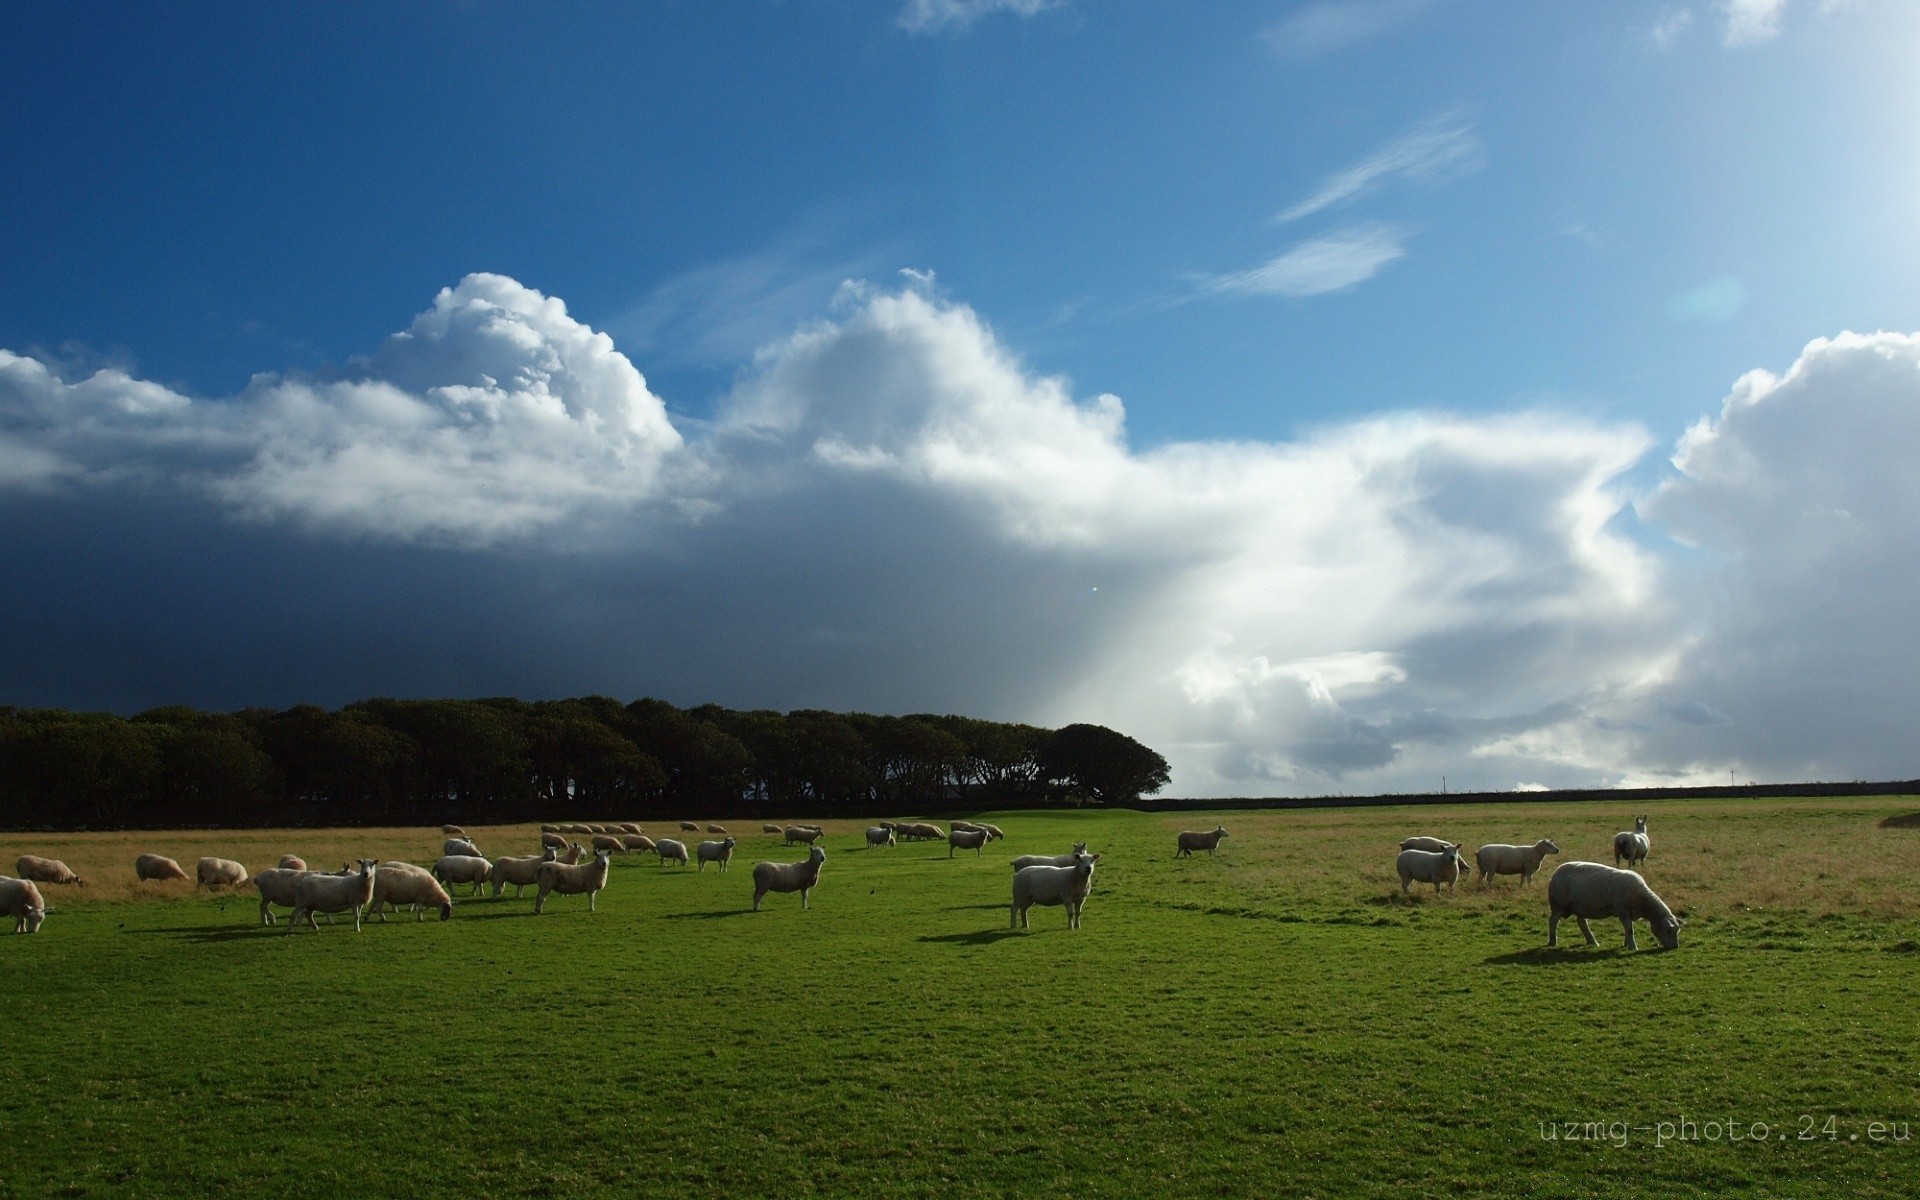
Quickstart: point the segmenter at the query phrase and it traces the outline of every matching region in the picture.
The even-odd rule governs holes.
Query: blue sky
[[[1839,338],[1917,330],[1920,11],[1885,0],[1720,0],[1488,7],[1441,0],[1167,3],[1144,0],[745,0],[624,5],[14,6],[0,14],[0,352],[0,548],[31,568],[0,589],[0,613],[41,636],[0,655],[0,701],[105,706],[337,703],[366,694],[662,694],[684,703],[964,710],[1034,721],[1105,720],[1173,752],[1177,790],[1274,792],[1414,786],[1441,772],[1483,784],[1914,773],[1895,737],[1905,701],[1868,691],[1821,736],[1789,695],[1812,675],[1851,695],[1850,664],[1905,660],[1906,636],[1869,623],[1832,645],[1821,590],[1853,571],[1869,594],[1895,587],[1911,511],[1843,539],[1809,532],[1858,480],[1861,444],[1905,445],[1907,409],[1872,399],[1909,343]],[[1835,455],[1790,512],[1758,495],[1806,444]],[[1804,544],[1799,592],[1761,552]],[[905,565],[974,579],[944,588],[903,583]],[[439,595],[431,580],[462,579],[506,604]],[[1822,415],[1820,437],[1773,417],[1795,403]]]

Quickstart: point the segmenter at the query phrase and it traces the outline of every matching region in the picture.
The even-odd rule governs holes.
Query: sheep
[[[910,831],[909,836],[910,840],[945,840],[947,836],[947,831],[942,829],[937,823],[911,823],[905,827]]]
[[[440,828],[443,834],[451,836],[457,836],[463,838],[467,836],[463,828],[454,824],[443,824]]]
[[[31,855],[21,855],[17,861],[16,870],[20,879],[38,883],[84,886],[84,881],[62,861]]]
[[[621,840],[626,850],[633,852],[651,852],[656,850],[655,841],[643,834],[628,834],[622,836]]]
[[[684,866],[689,864],[689,854],[685,844],[675,839],[658,839],[654,850],[659,856],[662,867],[670,861],[676,861]]]
[[[385,908],[389,904],[397,911],[403,906],[411,906],[417,921],[424,920],[424,907],[434,907],[439,911],[441,920],[451,919],[453,906],[451,898],[431,873],[413,864],[396,861],[386,861],[378,864],[369,915],[379,917],[382,923],[386,923]]]
[[[1000,840],[1004,839],[1004,832],[996,825],[988,823],[981,823],[980,828],[985,829],[989,836],[989,840]]]
[[[434,865],[431,873],[444,884],[467,883],[472,885],[470,896],[478,895],[482,886],[491,880],[492,863],[481,855],[453,855],[442,856]]]
[[[578,865],[587,854],[585,847],[577,842],[569,842],[565,850],[557,854],[557,861],[565,865]]]
[[[884,825],[867,828],[865,836],[868,846],[873,847],[883,846],[892,847],[896,844],[893,829]]]
[[[1213,858],[1220,840],[1228,835],[1223,825],[1210,832],[1183,831],[1178,834],[1176,858],[1190,856],[1194,850],[1205,849]]]
[[[175,860],[157,854],[147,853],[138,856],[135,861],[136,876],[138,880],[170,881],[175,880],[186,881],[190,878]]]
[[[605,850],[614,853],[627,853],[627,848],[621,836],[609,834],[595,834],[591,840],[594,851]]]
[[[198,859],[196,866],[196,887],[205,886],[210,890],[216,886],[237,887],[247,882],[248,874],[243,865],[235,861],[217,857],[209,856]]]
[[[1071,866],[1032,865],[1017,871],[1013,877],[1010,927],[1028,928],[1028,911],[1032,905],[1066,906],[1069,930],[1080,928],[1082,907],[1090,891],[1094,867],[1101,856],[1080,852]]]
[[[826,856],[824,848],[813,844],[806,860],[798,863],[786,864],[764,861],[756,864],[753,870],[755,889],[752,905],[754,911],[759,911],[764,895],[769,891],[787,893],[798,891],[802,895],[803,911],[810,907],[810,892],[817,884]]]
[[[512,884],[516,889],[516,899],[521,897],[524,886],[537,884],[538,868],[542,863],[558,861],[557,849],[548,845],[540,856],[504,857],[493,861],[489,876],[492,887],[492,897],[499,898],[505,885]]]
[[[1446,844],[1446,849],[1437,852],[1414,849],[1402,851],[1396,859],[1396,865],[1405,895],[1414,880],[1432,883],[1438,896],[1442,882],[1450,893],[1460,875],[1466,868],[1464,859],[1459,855],[1459,844]]]
[[[292,935],[304,915],[308,924],[317,930],[313,915],[316,911],[328,913],[354,912],[356,933],[362,929],[362,913],[371,901],[377,876],[375,859],[360,859],[358,873],[345,876],[328,875],[311,872],[301,874],[294,882],[294,909],[288,923],[288,933]]]
[[[1650,849],[1650,838],[1647,832],[1648,819],[1644,816],[1635,817],[1635,827],[1633,831],[1624,831],[1614,834],[1614,855],[1616,868],[1624,860],[1628,868],[1645,861]]]
[[[1436,853],[1443,852],[1449,844],[1443,839],[1426,836],[1409,837],[1401,842],[1398,849],[1405,850],[1414,849]]]
[[[977,858],[988,840],[988,835],[984,829],[963,830],[956,825],[948,835],[949,853],[950,860],[958,848],[975,848]]]
[[[786,844],[805,843],[810,845],[823,836],[823,832],[818,826],[811,826],[791,825],[784,828],[782,832]]]
[[[566,849],[569,840],[562,834],[543,832],[541,836],[541,845],[543,849],[550,848],[557,851]]]
[[[1483,887],[1497,874],[1519,874],[1523,885],[1530,883],[1546,855],[1560,853],[1560,849],[1551,839],[1542,839],[1530,846],[1495,844],[1482,845],[1475,853]]]
[[[609,851],[596,851],[592,863],[574,866],[546,862],[539,869],[535,914],[543,911],[545,898],[551,893],[566,895],[588,894],[590,911],[596,911],[597,892],[605,887],[609,873],[611,856]]]
[[[711,861],[716,862],[721,873],[727,871],[736,842],[734,837],[728,836],[722,841],[703,841],[696,848],[698,863],[698,870],[703,871],[707,862]]]
[[[297,855],[289,854],[283,854],[277,865],[279,869],[302,871],[309,869],[307,863]]]
[[[766,834],[781,835],[783,831],[783,827],[779,825],[768,823],[763,823],[762,828],[762,832]]]
[[[981,827],[971,822],[962,820],[955,820],[950,822],[950,832],[954,830],[965,832],[971,832],[979,830]]]
[[[701,831],[699,824],[695,822],[687,821],[680,821],[679,828],[684,831],[697,833]]]
[[[15,919],[14,934],[29,934],[37,932],[44,920],[46,908],[43,898],[32,880],[0,876],[0,914],[10,915]]]
[[[449,838],[443,843],[442,856],[484,857],[475,843],[468,839],[462,838]]]
[[[594,831],[584,824],[576,823],[569,823],[560,826],[558,831],[572,835],[589,835]]]
[[[300,870],[274,868],[259,872],[252,880],[260,895],[260,924],[271,925],[277,921],[270,907],[276,904],[291,908],[296,906],[295,887],[296,881],[308,872]]]
[[[1071,851],[1064,854],[1051,856],[1035,855],[1024,855],[1011,860],[1012,869],[1016,872],[1030,866],[1072,867],[1080,854],[1087,853],[1087,843],[1083,841],[1075,844]]]
[[[548,823],[544,823],[539,826],[540,832],[544,834],[555,834],[563,832],[560,825]]]
[[[723,837],[728,836],[728,831],[724,826],[710,822],[706,827],[706,832],[710,834],[718,835]]]
[[[644,834],[644,828],[637,823],[629,822],[623,822],[618,825],[618,832],[631,835],[640,835]]]
[[[1596,863],[1575,861],[1563,863],[1551,874],[1548,886],[1550,911],[1548,947],[1557,946],[1557,923],[1568,915],[1575,919],[1588,945],[1597,944],[1588,924],[1588,917],[1616,916],[1623,925],[1626,950],[1635,951],[1634,921],[1646,919],[1660,945],[1667,950],[1677,949],[1679,928],[1684,924],[1652,890],[1640,874]]]

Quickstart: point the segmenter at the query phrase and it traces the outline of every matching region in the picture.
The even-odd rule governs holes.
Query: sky
[[[1718,0],[1487,6],[1447,0],[669,0],[643,5],[422,1],[406,5],[5,6],[0,27],[0,703],[95,709],[337,705],[368,696],[581,696],[1109,724],[1167,755],[1176,795],[1260,795],[1915,777],[1920,634],[1906,612],[1920,561],[1920,8],[1890,0]]]

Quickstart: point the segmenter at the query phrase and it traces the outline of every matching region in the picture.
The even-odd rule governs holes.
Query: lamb
[[[605,850],[615,853],[627,853],[627,848],[621,836],[606,834],[596,834],[591,838],[593,850]]]
[[[32,880],[0,876],[0,914],[10,915],[15,919],[14,934],[35,934],[43,922],[46,910],[44,899]]]
[[[440,827],[443,834],[465,838],[466,834],[463,828],[457,825],[451,824],[444,824]]]
[[[884,825],[867,828],[866,833],[866,840],[869,847],[875,847],[882,846],[893,847],[896,843],[893,831],[890,827]]]
[[[1035,855],[1023,855],[1012,860],[1012,869],[1016,872],[1030,866],[1072,867],[1080,855],[1087,852],[1087,842],[1077,842],[1071,851],[1064,854],[1051,856]]]
[[[293,854],[284,854],[277,865],[279,869],[302,871],[309,869],[306,861]]]
[[[1399,845],[1399,849],[1404,850],[1414,849],[1437,853],[1445,850],[1449,843],[1442,839],[1428,836],[1418,836],[1405,839]]]
[[[1588,945],[1597,944],[1588,924],[1588,917],[1616,916],[1623,925],[1626,950],[1635,951],[1634,921],[1646,919],[1663,949],[1677,949],[1679,928],[1684,924],[1652,890],[1640,874],[1596,863],[1575,861],[1561,864],[1550,877],[1548,887],[1550,911],[1548,947],[1557,946],[1557,923],[1566,916],[1574,917]]]
[[[170,881],[175,880],[186,881],[190,878],[175,860],[157,854],[147,853],[138,856],[135,861],[136,877],[140,880]]]
[[[818,826],[810,826],[792,825],[784,828],[782,832],[786,844],[791,845],[798,842],[810,845],[823,836],[823,832]]]
[[[1483,886],[1492,880],[1493,876],[1501,874],[1519,874],[1523,885],[1530,883],[1546,854],[1560,854],[1560,849],[1551,839],[1542,839],[1530,846],[1499,844],[1482,845],[1475,854]]]
[[[1614,837],[1614,855],[1617,868],[1623,859],[1629,868],[1645,860],[1650,849],[1650,838],[1647,832],[1648,819],[1644,816],[1636,817],[1634,831],[1617,832]]]
[[[722,841],[703,841],[696,848],[699,870],[703,871],[707,861],[717,862],[720,872],[727,872],[736,842],[734,837],[728,836]]]
[[[1437,852],[1412,849],[1402,851],[1395,862],[1405,895],[1414,880],[1432,883],[1438,896],[1442,882],[1446,884],[1448,891],[1452,891],[1457,880],[1466,869],[1465,860],[1459,855],[1459,844],[1446,844],[1446,849]]]
[[[768,823],[763,823],[762,828],[762,832],[766,834],[779,835],[783,833],[783,828],[779,825]]]
[[[1181,831],[1178,835],[1176,857],[1186,857],[1196,850],[1205,849],[1210,857],[1214,856],[1220,840],[1228,835],[1223,825],[1210,832]]]
[[[356,933],[361,930],[363,912],[372,899],[377,874],[375,859],[360,859],[358,873],[345,876],[328,875],[311,872],[301,874],[294,882],[294,910],[289,920],[288,933],[294,932],[303,916],[317,932],[314,912],[335,913],[354,912]]]
[[[825,849],[814,844],[805,862],[786,864],[762,861],[753,868],[754,887],[753,909],[758,912],[763,897],[769,891],[787,893],[798,891],[802,895],[803,911],[810,907],[810,892],[817,884],[826,856]]]
[[[1084,902],[1090,892],[1094,867],[1100,856],[1083,852],[1076,854],[1072,866],[1032,865],[1016,871],[1013,881],[1010,927],[1028,928],[1028,911],[1033,904],[1066,907],[1069,929],[1079,929]]]
[[[557,833],[543,832],[541,836],[541,845],[543,849],[550,848],[557,851],[566,849],[569,840],[563,835]]]
[[[469,896],[477,896],[482,886],[491,880],[492,863],[484,857],[476,855],[446,855],[439,859],[432,868],[433,876],[445,884],[462,883],[472,884]]]
[[[243,865],[235,861],[217,857],[208,856],[198,859],[196,866],[196,886],[205,886],[210,890],[216,886],[237,887],[247,882],[248,874]]]
[[[516,889],[516,899],[521,897],[524,886],[536,884],[539,866],[545,862],[559,861],[556,848],[548,845],[540,856],[504,857],[493,861],[489,876],[492,887],[492,897],[499,898],[505,885],[512,884]]]
[[[84,886],[84,881],[62,861],[31,855],[23,855],[17,860],[16,868],[19,878],[32,882],[41,883]]]
[[[442,855],[448,856],[483,857],[479,849],[471,840],[463,838],[449,838],[443,844]]]
[[[395,861],[379,863],[376,873],[369,916],[376,915],[385,923],[385,907],[390,904],[397,911],[403,906],[411,906],[417,922],[424,919],[423,909],[430,906],[438,909],[442,920],[450,919],[453,907],[452,900],[437,880],[427,871],[413,864]]]
[[[655,844],[655,851],[659,856],[663,867],[669,861],[676,861],[683,866],[688,865],[689,855],[686,845],[678,840],[662,838]]]
[[[551,893],[566,895],[588,894],[590,911],[596,911],[597,892],[605,887],[609,873],[611,856],[609,851],[602,850],[596,852],[592,863],[571,866],[555,863],[544,863],[539,869],[535,914],[543,911],[545,898]]]
[[[697,833],[701,831],[698,823],[687,821],[681,821],[679,824],[680,829],[684,831]]]
[[[728,830],[722,825],[710,823],[706,827],[706,832],[710,834],[719,835],[723,837],[728,836]]]
[[[964,830],[956,825],[948,835],[949,853],[950,860],[958,848],[975,848],[977,858],[988,840],[988,833],[983,829]]]
[[[652,839],[642,834],[628,834],[622,836],[621,840],[626,850],[633,852],[652,852],[656,850],[656,844]]]

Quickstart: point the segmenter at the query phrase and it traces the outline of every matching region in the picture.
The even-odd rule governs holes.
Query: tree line
[[[856,816],[969,808],[1123,803],[1166,786],[1169,766],[1157,752],[1110,728],[1076,723],[1057,730],[950,715],[742,711],[711,705],[682,709],[662,700],[591,697],[550,701],[369,699],[331,711],[312,705],[222,713],[170,705],[133,716],[0,706],[0,828],[78,829],[346,825],[698,817]]]

